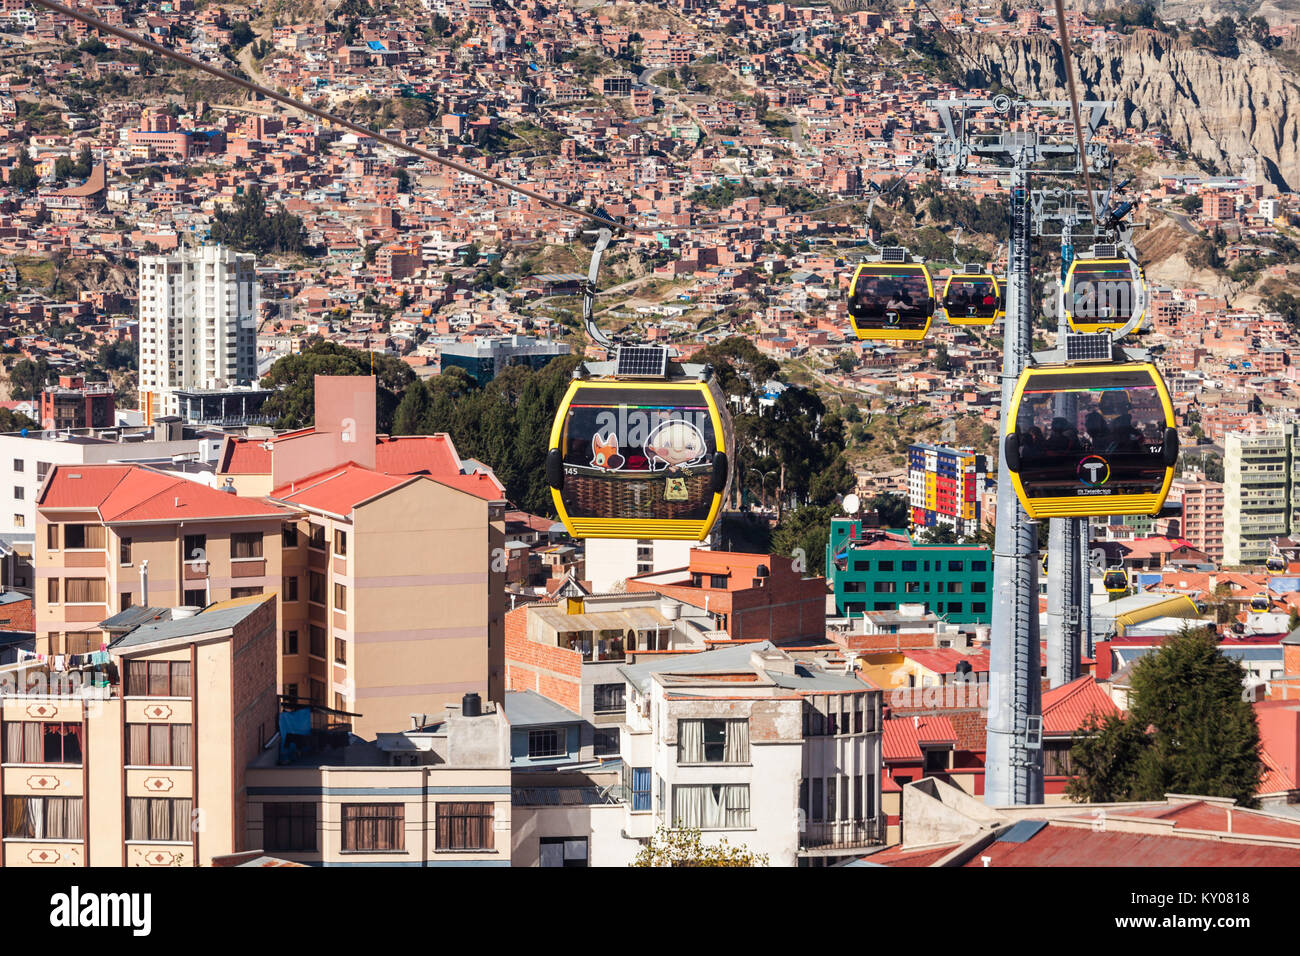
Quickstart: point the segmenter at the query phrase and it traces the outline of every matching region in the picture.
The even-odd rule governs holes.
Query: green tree
[[[935,369],[941,371],[946,371],[950,370],[952,366],[948,350],[944,344],[940,343],[935,350],[935,356],[933,362]]]
[[[835,363],[838,368],[844,373],[850,373],[857,367],[857,356],[850,352],[846,351],[842,351],[836,356]]]
[[[630,866],[637,867],[765,867],[769,865],[769,856],[749,850],[745,845],[732,846],[725,837],[714,844],[704,844],[699,829],[671,829],[660,826],[650,840],[642,846]]]
[[[879,517],[883,527],[893,529],[906,529],[909,525],[909,506],[906,498],[892,493],[885,492],[878,495],[869,502],[869,508],[875,512]]]
[[[249,23],[245,22],[238,22],[232,26],[231,30],[232,34],[232,48],[237,51],[254,40],[256,36]]]
[[[314,417],[314,376],[319,375],[369,375],[372,361],[376,378],[377,428],[380,433],[393,433],[394,413],[403,391],[416,380],[412,369],[395,356],[346,348],[335,343],[318,339],[302,352],[284,357],[273,364],[262,381],[262,387],[278,389],[263,406],[266,414],[277,417],[276,427],[290,429],[312,425]]]
[[[283,209],[270,214],[260,186],[255,184],[236,198],[232,207],[216,210],[211,231],[213,241],[226,244],[237,250],[262,254],[273,252],[302,252],[305,244],[305,230],[301,219]]]
[[[1080,777],[1071,784],[1071,796],[1098,801],[1161,799],[1168,792],[1232,798],[1242,805],[1253,806],[1263,768],[1259,755],[1260,740],[1253,708],[1243,693],[1241,665],[1220,653],[1212,629],[1185,629],[1136,663],[1132,672],[1131,711],[1126,717],[1091,723],[1071,750]]]
[[[47,361],[43,358],[33,362],[28,359],[23,359],[14,364],[9,373],[10,393],[14,399],[23,400],[36,398],[48,382],[50,372]]]
[[[34,161],[26,149],[22,147],[19,151],[18,161],[9,177],[9,185],[22,192],[28,192],[39,184],[39,177],[36,171]]]
[[[6,408],[0,408],[0,432],[17,432],[23,429],[39,429],[39,424],[24,414],[12,411]]]
[[[822,575],[825,571],[825,551],[829,536],[831,519],[841,513],[835,505],[815,506],[810,505],[792,510],[785,514],[772,532],[771,545],[773,553],[797,559],[802,556],[805,564],[803,574],[811,576]]]
[[[841,453],[836,456],[830,467],[815,475],[810,485],[810,498],[814,505],[827,505],[833,503],[837,497],[845,495],[852,491],[856,485],[856,479],[845,455]]]
[[[1293,606],[1290,611],[1288,623],[1288,631],[1294,631],[1300,627],[1300,608]]]

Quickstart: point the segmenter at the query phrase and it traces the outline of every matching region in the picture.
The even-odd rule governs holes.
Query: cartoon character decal
[[[600,469],[611,470],[617,470],[623,467],[625,459],[619,453],[619,447],[617,435],[611,431],[603,438],[597,433],[592,440],[592,466]]]
[[[696,426],[682,419],[671,419],[658,424],[647,438],[644,446],[651,470],[658,471],[696,462],[703,458],[707,450],[704,436]]]

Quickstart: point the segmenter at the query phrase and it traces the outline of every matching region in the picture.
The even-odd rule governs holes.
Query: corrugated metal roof
[[[504,705],[507,720],[512,728],[518,728],[531,726],[552,725],[585,722],[580,715],[533,691],[506,691]]]
[[[142,625],[112,643],[111,648],[117,651],[140,645],[176,638],[189,637],[220,631],[233,627],[246,618],[265,602],[274,601],[274,594],[261,594],[217,603],[190,617]]]

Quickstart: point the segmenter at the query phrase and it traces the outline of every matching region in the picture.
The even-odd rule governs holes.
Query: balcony
[[[884,845],[887,841],[888,819],[884,814],[871,819],[824,822],[807,822],[800,834],[800,851],[849,850],[872,846]]]

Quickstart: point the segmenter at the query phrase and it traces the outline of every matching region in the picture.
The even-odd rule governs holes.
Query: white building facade
[[[215,389],[252,384],[256,377],[256,333],[260,286],[255,273],[255,257],[250,254],[238,254],[218,244],[193,248],[182,248],[171,255],[141,256],[139,268],[140,348],[139,361],[139,400],[147,423],[157,416],[178,414],[177,389]]]

